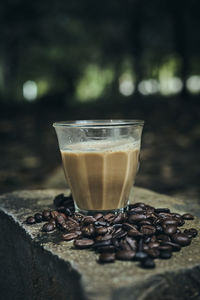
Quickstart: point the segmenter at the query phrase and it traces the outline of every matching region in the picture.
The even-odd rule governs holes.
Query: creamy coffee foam
[[[99,141],[68,145],[66,149],[61,150],[62,159],[66,178],[72,192],[75,201],[80,210],[113,210],[126,207],[131,187],[133,184],[137,170],[139,149],[140,145],[131,139],[122,139],[118,141]]]

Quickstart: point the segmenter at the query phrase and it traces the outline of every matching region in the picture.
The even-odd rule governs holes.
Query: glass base
[[[92,216],[98,213],[100,213],[104,215],[108,214],[109,213],[117,214],[121,212],[122,213],[127,211],[128,209],[128,203],[126,207],[121,208],[117,209],[101,210],[87,210],[79,209],[75,203],[75,212],[80,213],[87,216],[92,215]]]

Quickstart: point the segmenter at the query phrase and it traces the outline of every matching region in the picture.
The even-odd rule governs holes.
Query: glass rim
[[[143,120],[129,119],[96,119],[94,120],[82,120],[64,121],[54,122],[53,125],[53,127],[60,127],[79,128],[88,128],[95,127],[99,128],[106,127],[116,127],[135,126],[142,126],[144,125],[144,121]]]

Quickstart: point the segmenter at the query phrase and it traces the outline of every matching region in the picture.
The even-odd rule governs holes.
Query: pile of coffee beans
[[[74,246],[78,249],[92,249],[99,254],[99,263],[111,263],[116,260],[133,261],[139,261],[142,268],[155,268],[155,263],[154,259],[158,258],[163,259],[169,259],[174,251],[180,251],[182,247],[188,246],[191,242],[192,238],[196,237],[198,231],[194,228],[186,229],[181,232],[180,227],[184,225],[186,220],[192,220],[195,218],[189,213],[181,215],[180,214],[171,212],[168,208],[157,208],[141,203],[131,204],[126,212],[117,214],[109,213],[105,215],[98,213],[93,216],[86,216],[80,213],[75,212],[73,200],[72,196],[66,197],[62,193],[54,198],[55,210],[48,211],[46,210],[41,213],[37,213],[33,216],[29,216],[26,220],[26,224],[34,224],[46,221],[42,228],[43,232],[50,232],[56,229],[63,232],[61,237],[65,241],[70,241],[74,240]]]

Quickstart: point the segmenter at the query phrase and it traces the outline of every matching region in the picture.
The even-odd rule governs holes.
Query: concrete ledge
[[[97,256],[94,252],[83,250],[73,250],[72,242],[65,242],[60,240],[57,233],[40,233],[41,223],[30,226],[24,224],[24,219],[29,215],[47,208],[51,208],[53,199],[61,190],[38,190],[36,191],[19,191],[0,196],[0,234],[1,238],[0,247],[0,283],[2,299],[70,299],[74,300],[91,299],[107,300],[111,299],[120,300],[127,299],[134,300],[138,299],[145,300],[161,300],[178,299],[182,300],[195,299],[200,299],[200,239],[198,235],[189,247],[183,248],[180,253],[174,253],[171,260],[158,260],[156,270],[146,270],[138,268],[137,263],[117,261],[110,265],[100,265],[96,263]],[[165,196],[143,189],[135,188],[130,199],[140,201],[159,207],[168,207],[172,210],[180,213],[191,212],[200,217],[200,206],[186,204],[181,200]],[[187,222],[184,228],[194,227],[200,230],[200,220],[197,216],[194,221]]]

